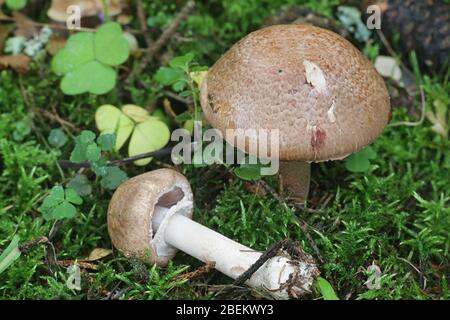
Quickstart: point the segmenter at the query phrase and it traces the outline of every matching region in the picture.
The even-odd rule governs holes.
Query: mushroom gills
[[[184,197],[184,193],[181,188],[175,187],[166,193],[159,197],[157,204],[155,206],[154,212],[152,220],[152,228],[155,235],[159,228],[170,208],[177,204]]]

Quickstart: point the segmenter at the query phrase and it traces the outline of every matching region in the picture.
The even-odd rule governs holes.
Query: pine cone
[[[415,49],[420,63],[433,71],[444,71],[449,67],[450,47],[450,5],[444,3],[438,0],[378,0],[376,1],[365,1],[365,7],[372,4],[378,4],[382,11],[382,32],[391,38],[397,33],[400,35],[399,42],[402,50],[406,54]]]

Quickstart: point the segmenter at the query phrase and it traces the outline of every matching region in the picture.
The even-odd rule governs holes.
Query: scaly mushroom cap
[[[176,253],[176,249],[164,244],[163,236],[155,240],[159,232],[154,232],[152,220],[157,206],[176,209],[180,203],[183,208],[178,213],[192,218],[193,197],[190,185],[186,178],[178,172],[168,169],[160,169],[131,178],[120,185],[113,195],[108,208],[108,229],[113,245],[126,256],[139,258],[147,263],[165,266]]]
[[[209,71],[201,86],[201,103],[206,119],[223,134],[229,143],[239,148],[234,139],[225,136],[225,129],[279,129],[280,139],[279,160],[316,161],[324,161],[342,158],[371,143],[383,130],[390,118],[390,102],[389,95],[382,77],[376,71],[371,62],[358,51],[350,42],[333,32],[313,26],[301,25],[275,25],[251,33],[237,43],[217,61]],[[248,142],[256,146],[259,138],[250,136]],[[243,151],[258,156],[246,145]]]
[[[67,10],[69,6],[79,6],[81,13],[82,17],[99,15],[98,14],[103,12],[103,7],[102,0],[53,0],[50,8],[47,13],[50,18],[55,21],[62,22],[66,22],[68,17]],[[117,15],[121,12],[120,0],[110,0],[108,4],[108,13],[111,17]]]

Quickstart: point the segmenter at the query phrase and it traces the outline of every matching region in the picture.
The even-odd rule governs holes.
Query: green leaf
[[[151,120],[138,124],[135,129],[130,140],[129,147],[129,157],[134,156],[139,154],[146,153],[158,150],[162,148],[169,142],[170,138],[170,130],[164,122],[157,120]],[[136,161],[134,164],[143,166],[149,163],[153,159],[149,158]]]
[[[53,59],[51,65],[53,72],[60,75],[64,75],[89,62],[91,62],[95,59],[94,46],[94,34],[89,32],[81,32],[70,36],[64,48],[57,53]]]
[[[89,130],[83,130],[80,135],[76,138],[76,143],[84,144],[86,145],[91,143],[95,141],[96,136],[95,133]]]
[[[165,67],[160,67],[155,76],[155,80],[159,82],[161,85],[165,86],[169,86],[175,83],[181,79],[185,79],[185,75],[184,70]]]
[[[366,172],[369,170],[370,166],[370,160],[375,159],[377,156],[376,152],[370,147],[366,147],[360,151],[351,155],[345,159],[345,167],[350,171],[356,173]]]
[[[241,179],[249,181],[253,180],[257,180],[261,179],[261,165],[257,164],[241,164],[240,167],[236,168],[233,172]]]
[[[102,134],[98,137],[97,141],[97,145],[98,144],[102,151],[111,151],[114,147],[116,143],[116,138],[115,134]]]
[[[184,122],[190,120],[194,119],[193,118],[193,116],[190,112],[186,111],[187,112],[184,112],[180,114],[175,117],[175,120],[179,122]]]
[[[109,22],[102,25],[97,31],[95,35],[94,43],[95,49],[95,58],[99,61],[107,65],[114,66],[119,65],[123,63],[128,59],[130,51],[128,43],[126,39],[122,34],[122,30],[119,23],[113,22]]]
[[[6,0],[6,4],[10,9],[15,10],[20,10],[26,6],[27,2],[27,0]]]
[[[16,260],[20,257],[21,253],[19,249],[19,243],[20,239],[19,236],[15,235],[12,240],[8,246],[2,253],[0,256],[0,274],[4,271]]]
[[[94,162],[99,160],[101,156],[101,150],[97,145],[96,143],[92,143],[88,145],[86,149],[86,159],[90,161]]]
[[[152,114],[152,116],[156,118],[165,123],[169,126],[170,124],[170,119],[168,115],[160,108],[157,108]]]
[[[75,207],[70,203],[68,201],[64,201],[64,202],[57,206],[50,212],[46,215],[43,217],[47,220],[57,220],[67,218],[69,219],[75,217],[77,212]]]
[[[77,174],[67,185],[67,187],[76,191],[78,195],[82,196],[86,196],[91,194],[92,192],[92,188],[86,176],[82,174]]]
[[[180,80],[179,80],[172,85],[172,89],[176,92],[180,92],[184,90],[185,89],[187,85],[186,81]],[[185,96],[187,95],[182,95],[186,92],[183,92],[179,95],[181,96]],[[190,91],[188,91],[190,96],[191,95],[192,95]]]
[[[97,109],[95,116],[96,125],[100,132],[109,134],[116,133],[116,143],[115,148],[118,152],[127,140],[131,134],[133,130],[135,125],[133,121],[126,116],[122,111],[114,106],[110,105],[103,105]]]
[[[122,114],[121,110],[115,106],[106,104],[99,107],[95,114],[95,119],[96,125],[99,131],[103,133],[115,133],[119,123],[119,119]]]
[[[96,134],[91,131],[85,130],[76,138],[76,144],[71,154],[70,159],[72,162],[79,163],[89,160],[92,161],[97,161],[96,152],[97,152],[96,148],[98,148],[95,143]]]
[[[123,113],[134,121],[139,123],[142,122],[153,119],[153,117],[149,115],[148,111],[141,107],[135,105],[129,104],[125,105],[121,108],[121,109]]]
[[[127,179],[127,177],[126,173],[117,167],[107,167],[106,170],[106,174],[101,181],[101,184],[104,188],[112,190],[116,189],[121,183]]]
[[[65,192],[65,196],[67,201],[74,204],[79,205],[83,203],[83,201],[82,199],[74,189],[68,188],[67,188]]]
[[[339,300],[333,288],[329,282],[325,279],[321,277],[318,277],[316,281],[316,287],[318,288],[322,295],[324,300]]]
[[[99,159],[101,160],[95,162],[91,164],[91,168],[94,173],[98,176],[105,176],[107,173],[107,161],[103,159]]]
[[[68,95],[75,95],[88,92],[99,95],[104,94],[110,91],[114,88],[117,76],[116,71],[110,67],[95,61],[91,61],[66,74],[62,80],[60,86],[63,92]]]
[[[19,142],[23,141],[25,137],[31,133],[31,128],[29,119],[27,117],[20,121],[15,124],[15,129],[13,133],[13,138],[14,140]]]
[[[190,62],[193,60],[194,56],[194,54],[190,53],[184,54],[186,55],[176,57],[171,60],[169,64],[172,68],[176,68],[181,69],[185,71],[187,71],[189,67]]]
[[[61,186],[55,186],[50,190],[49,194],[44,200],[40,208],[39,209],[40,212],[45,211],[59,204],[64,201],[64,188]]]
[[[50,132],[48,139],[49,144],[53,147],[57,148],[61,148],[63,146],[67,143],[68,139],[66,135],[62,129],[58,128],[59,129],[52,129]]]

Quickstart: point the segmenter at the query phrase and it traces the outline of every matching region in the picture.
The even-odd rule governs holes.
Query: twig
[[[62,267],[69,267],[73,265],[77,265],[81,268],[91,270],[97,270],[97,265],[87,262],[82,261],[70,260],[57,260],[59,261],[55,261],[55,264]]]
[[[176,281],[189,280],[196,278],[208,273],[213,269],[215,268],[215,261],[210,261],[196,270],[195,271],[189,272],[179,275],[173,279]]]
[[[236,279],[233,283],[233,286],[242,286],[246,281],[250,279],[255,272],[259,269],[270,259],[276,256],[279,252],[286,244],[290,240],[283,240],[276,243],[270,248],[264,252],[256,262]]]
[[[24,243],[19,246],[18,249],[21,253],[25,254],[26,253],[32,248],[40,244],[49,242],[48,241],[48,239],[46,236],[42,236],[38,238]]]
[[[80,130],[72,123],[60,117],[56,112],[52,113],[47,110],[41,109],[39,109],[43,116],[51,121],[59,123],[67,132],[69,128],[74,131],[79,132]]]
[[[144,8],[142,0],[138,0],[136,6],[137,15],[139,20],[140,26],[142,32],[148,48],[151,48],[153,43],[152,39],[149,32],[148,31],[148,27],[144,11]]]
[[[109,166],[121,166],[139,160],[149,158],[157,158],[164,157],[171,154],[173,147],[170,147],[163,149],[126,158],[117,160],[108,161],[107,164]],[[71,162],[70,160],[59,160],[58,163],[63,168],[90,168],[91,164],[89,161],[78,163]]]
[[[195,1],[191,0],[186,3],[186,4],[181,10],[170,25],[167,27],[161,35],[156,41],[149,49],[146,54],[142,59],[140,64],[138,68],[135,68],[126,81],[127,84],[131,84],[135,77],[135,75],[145,69],[148,64],[152,61],[156,53],[157,53],[166,45],[170,38],[174,35],[182,21],[186,19],[189,13],[195,6]]]
[[[424,90],[422,85],[418,88],[420,88],[421,104],[421,116],[419,120],[415,122],[403,121],[395,123],[389,124],[388,127],[405,126],[409,126],[411,127],[418,126],[422,125],[425,119],[426,115],[426,100]]]
[[[219,296],[223,296],[234,290],[234,289],[242,286],[248,280],[252,277],[255,272],[259,269],[270,259],[276,256],[279,252],[286,244],[289,240],[283,240],[276,243],[270,248],[263,253],[257,261],[253,264],[244,272],[230,285],[223,287],[218,293]]]
[[[55,30],[75,31],[84,32],[95,32],[96,30],[95,28],[91,28],[81,27],[74,30],[68,28],[63,24],[59,24],[51,23],[49,24],[45,23],[41,23],[30,20],[29,23],[34,26],[39,27],[48,27]],[[13,22],[17,21],[15,19],[10,17],[4,16],[5,17],[0,17],[0,22]],[[126,30],[129,32],[133,34],[140,34],[143,32],[140,30]]]

